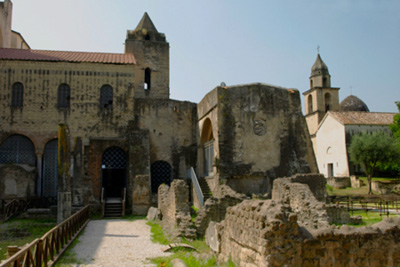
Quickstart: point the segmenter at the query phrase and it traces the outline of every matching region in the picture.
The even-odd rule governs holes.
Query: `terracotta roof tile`
[[[22,49],[18,49],[0,48],[0,59],[7,60],[15,60],[38,61],[44,61],[67,62],[78,62],[99,63],[122,64],[136,64],[134,56],[131,54],[103,53],[83,52],[56,51],[40,50]]]
[[[396,113],[366,112],[338,111],[340,112],[330,111],[328,113],[338,120],[340,122],[345,125],[388,125],[393,123],[393,118]]]

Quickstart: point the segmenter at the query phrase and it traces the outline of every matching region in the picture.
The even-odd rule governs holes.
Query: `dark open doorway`
[[[102,159],[102,187],[104,188],[105,198],[121,198],[122,196],[123,188],[126,187],[126,167],[127,163],[126,154],[121,148],[117,147],[111,147],[106,150],[103,154]]]

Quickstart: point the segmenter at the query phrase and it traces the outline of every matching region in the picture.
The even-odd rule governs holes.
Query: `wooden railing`
[[[105,209],[105,203],[104,192],[105,194],[104,190],[105,191],[104,187],[102,187],[101,192],[101,215],[102,219],[104,217]]]
[[[89,206],[86,206],[63,222],[52,229],[39,239],[36,239],[24,247],[18,252],[0,264],[0,267],[12,266],[19,267],[19,266],[23,267],[28,266],[41,267],[54,266],[68,247],[72,242],[84,228],[87,224],[89,220]]]
[[[1,202],[1,209],[3,213],[3,220],[5,221],[12,217],[13,216],[25,211],[30,208],[44,208],[56,203],[56,201],[52,198],[41,198],[35,197],[33,198],[24,198],[2,199]]]
[[[126,198],[126,187],[124,187],[123,190],[122,205],[122,216],[125,216]]]

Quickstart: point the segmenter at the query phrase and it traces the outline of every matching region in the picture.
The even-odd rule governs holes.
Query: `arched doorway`
[[[43,170],[42,179],[42,196],[47,197],[57,197],[57,190],[58,160],[58,139],[53,139],[46,144],[44,150],[43,157],[43,161],[42,172]]]
[[[214,143],[213,130],[211,121],[208,117],[204,122],[201,137],[201,142],[203,149],[203,175],[206,176],[211,176],[213,175],[213,171],[214,149]]]
[[[103,153],[101,166],[102,170],[102,186],[104,189],[105,194],[105,198],[118,198],[122,197],[122,191],[125,186],[126,188],[126,173],[127,159],[126,154],[121,148],[117,147],[110,147]]]
[[[151,166],[151,189],[154,194],[158,191],[158,187],[162,184],[164,183],[165,184],[170,185],[172,176],[172,169],[169,163],[165,161],[155,161]]]

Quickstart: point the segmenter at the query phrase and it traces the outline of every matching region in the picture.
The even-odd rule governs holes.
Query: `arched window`
[[[211,120],[207,118],[204,122],[203,125],[202,133],[201,138],[201,142],[203,146],[203,167],[204,173],[203,171],[204,176],[211,176],[213,175],[213,171],[214,149],[214,140],[212,127]]]
[[[158,187],[162,184],[165,184],[170,185],[171,181],[172,171],[172,169],[169,163],[165,161],[155,161],[151,166],[151,189],[154,194],[158,191]]]
[[[19,82],[15,83],[14,83],[12,87],[12,101],[11,105],[14,107],[23,107],[23,97],[24,91],[23,84]]]
[[[308,112],[309,114],[313,112],[313,102],[312,95],[309,95],[308,98]]]
[[[331,97],[329,93],[326,93],[324,97],[325,99],[325,112],[329,111],[330,109],[330,107]]]
[[[28,164],[34,166],[36,162],[36,158],[34,146],[30,139],[22,135],[12,135],[3,142],[0,147],[0,164],[6,164],[10,163],[21,164]]]
[[[100,98],[100,107],[103,109],[112,109],[113,105],[113,88],[109,85],[104,85],[101,87]]]
[[[145,70],[144,85],[144,89],[147,90],[151,88],[151,70],[150,68],[146,68]]]
[[[328,80],[327,76],[326,78],[325,76],[323,79],[323,87],[329,87]]]
[[[311,78],[310,83],[310,88],[313,88],[313,80]]]
[[[57,164],[58,160],[58,139],[54,139],[46,143],[44,150],[43,156],[42,179],[42,196],[49,197],[57,197],[57,188],[58,166]]]
[[[58,108],[69,108],[70,106],[70,89],[69,85],[65,84],[61,84],[58,89]]]

